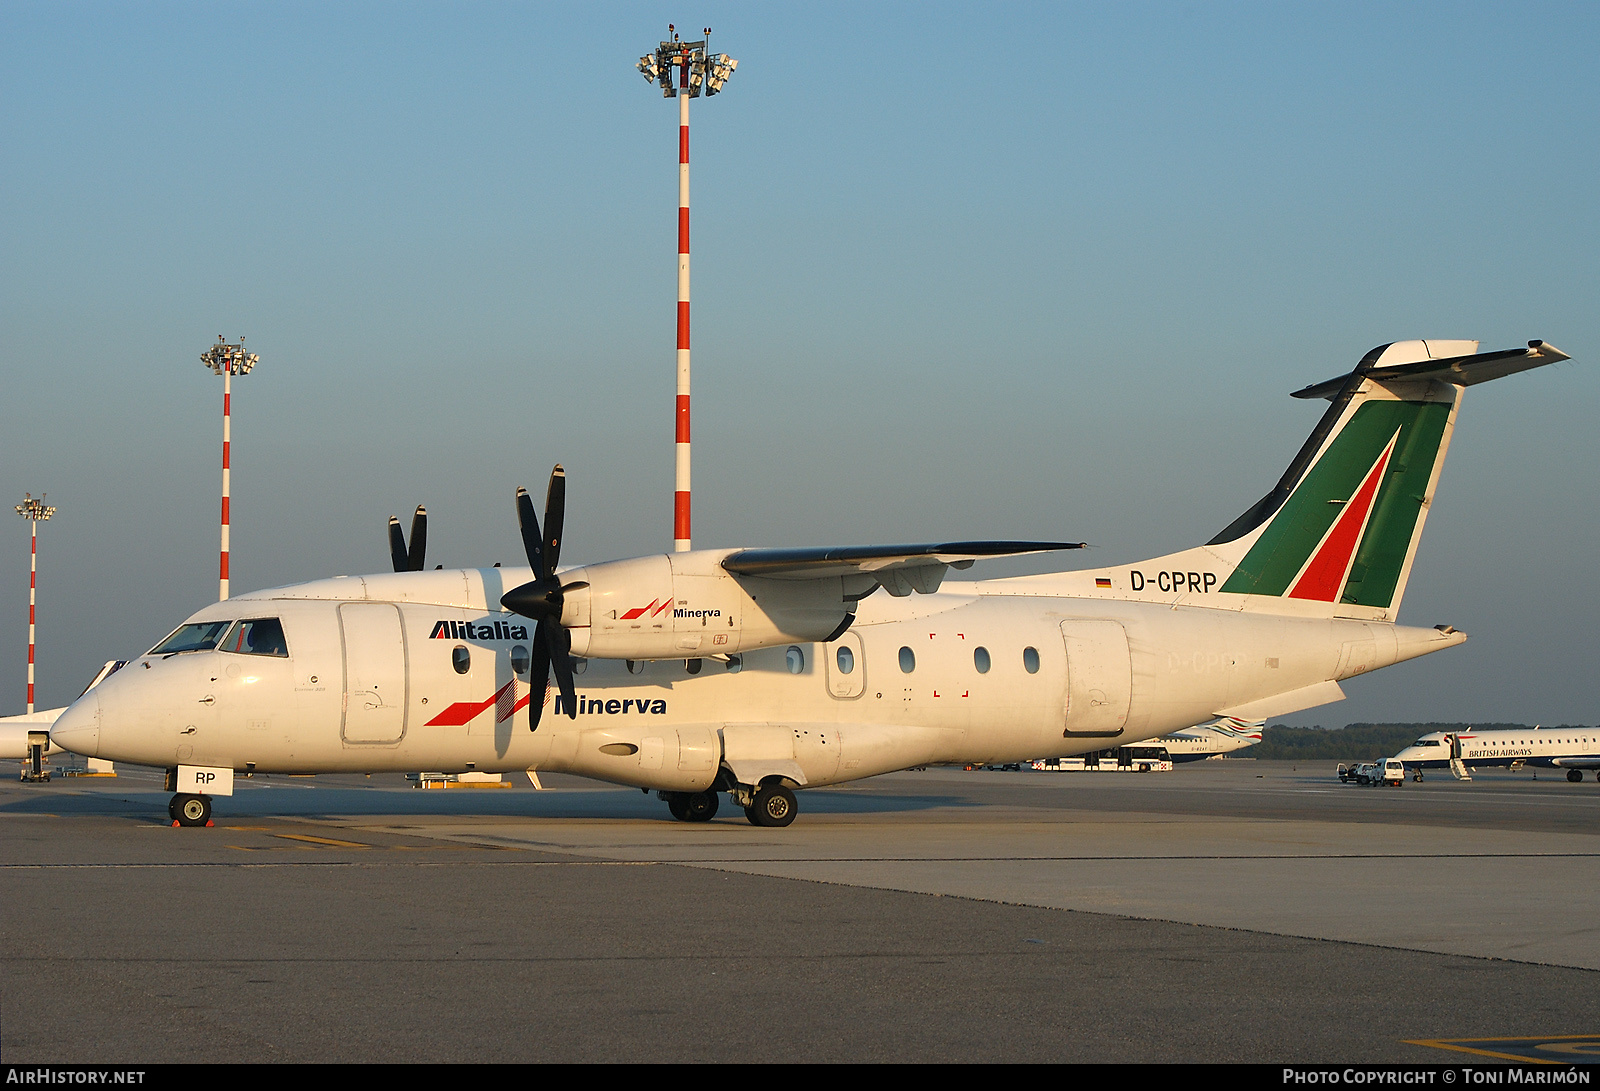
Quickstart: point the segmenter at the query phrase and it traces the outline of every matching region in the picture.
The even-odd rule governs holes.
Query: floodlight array
[[[705,29],[706,40],[685,43],[669,24],[669,29],[674,31],[671,40],[661,42],[655,51],[640,58],[636,67],[650,84],[660,84],[664,98],[673,98],[681,91],[691,98],[714,95],[721,91],[739,63],[725,54],[710,55],[708,51],[709,28]],[[677,68],[677,80],[673,79]]]
[[[44,493],[38,498],[33,498],[30,493],[25,495],[25,501],[21,504],[15,506],[14,510],[23,517],[35,521],[42,521],[50,519],[56,511],[56,507],[44,505]]]
[[[202,363],[212,369],[219,376],[225,373],[236,375],[248,374],[259,361],[258,354],[245,352],[242,343],[242,336],[239,344],[226,344],[223,336],[218,334],[218,343],[201,356]]]

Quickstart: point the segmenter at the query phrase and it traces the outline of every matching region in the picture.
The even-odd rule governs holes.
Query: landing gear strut
[[[169,803],[169,815],[179,826],[194,827],[203,827],[211,824],[212,805],[209,796],[179,793],[174,795]]]

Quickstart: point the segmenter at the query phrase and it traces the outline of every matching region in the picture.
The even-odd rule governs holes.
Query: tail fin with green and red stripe
[[[1211,555],[1236,561],[1218,591],[1328,604],[1333,613],[1376,611],[1391,618],[1399,606],[1451,436],[1464,387],[1569,358],[1541,340],[1523,349],[1478,353],[1476,341],[1407,341],[1381,346],[1368,353],[1350,374],[1297,391],[1296,398],[1329,398],[1330,406],[1275,488],[1208,543]]]

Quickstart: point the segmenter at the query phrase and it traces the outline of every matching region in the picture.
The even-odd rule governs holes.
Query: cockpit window
[[[231,618],[217,621],[187,624],[181,627],[146,654],[153,655],[168,655],[182,652],[207,651],[214,649],[226,629],[233,625]]]
[[[230,631],[221,644],[221,650],[236,653],[288,657],[287,645],[279,619],[275,618],[243,619],[235,630]]]
[[[1439,740],[1423,738],[1418,740],[1412,744],[1415,747],[1437,747],[1441,745]]]

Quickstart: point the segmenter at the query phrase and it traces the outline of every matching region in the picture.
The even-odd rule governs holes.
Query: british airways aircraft
[[[208,606],[65,710],[51,731],[59,746],[86,755],[168,768],[173,821],[202,826],[237,772],[560,771],[656,791],[677,819],[708,821],[725,793],[754,825],[786,826],[797,814],[796,791],[933,763],[1001,763],[1129,745],[1219,717],[1256,722],[1341,699],[1340,681],[1463,643],[1455,628],[1402,626],[1396,620],[1466,387],[1569,358],[1546,343],[1480,353],[1477,342],[1427,340],[1380,345],[1349,371],[1294,395],[1331,403],[1270,492],[1202,545],[1164,557],[1019,578],[957,583],[944,577],[987,557],[1077,547],[1077,543],[967,542],[886,547],[705,549],[561,568],[566,480],[560,466],[551,477],[542,527],[526,491],[516,497],[528,567],[422,571],[421,549],[396,550],[396,572],[265,589]]]
[[[1461,732],[1457,733],[1437,732],[1426,734],[1395,756],[1412,769],[1447,768],[1457,759],[1468,768],[1522,765],[1530,765],[1564,769],[1570,782],[1582,781],[1584,770],[1596,771],[1596,779],[1600,779],[1600,732],[1586,727],[1539,728],[1535,727]]]

